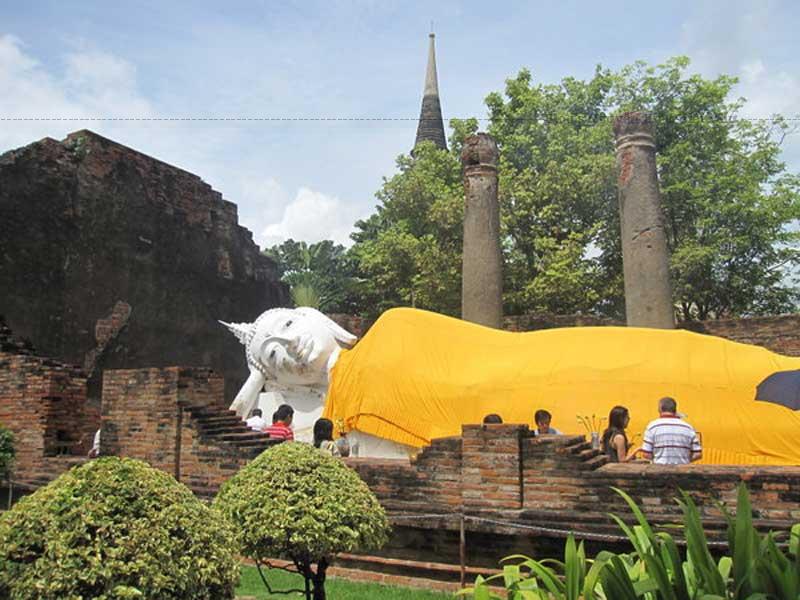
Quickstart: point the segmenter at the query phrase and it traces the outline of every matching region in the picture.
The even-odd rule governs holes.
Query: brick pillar
[[[464,509],[493,510],[518,509],[522,507],[523,497],[520,446],[520,439],[528,433],[528,427],[523,425],[503,425],[465,425],[462,429],[462,501]]]
[[[629,326],[671,329],[675,327],[669,268],[669,261],[656,167],[652,120],[648,114],[641,112],[628,112],[617,117],[614,122],[618,176],[619,203],[623,259],[626,318]]]
[[[101,447],[103,453],[140,459],[149,463],[154,467],[172,474],[179,473],[176,439],[180,432],[179,416],[180,411],[179,398],[180,369],[176,367],[121,370],[105,370],[103,382]]]
[[[462,319],[500,329],[502,324],[502,258],[500,246],[500,227],[498,197],[498,177],[497,172],[498,150],[494,140],[483,132],[465,139],[461,157],[464,173],[465,200],[462,277]]]

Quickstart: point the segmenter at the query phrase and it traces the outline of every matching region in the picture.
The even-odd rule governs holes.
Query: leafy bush
[[[14,600],[31,599],[130,598],[153,599],[230,599],[238,576],[238,564],[233,551],[233,536],[226,521],[170,476],[140,461],[108,457],[95,460],[73,469],[19,502],[0,518],[0,597]]]
[[[305,581],[305,595],[319,600],[323,600],[326,570],[331,556],[338,552],[378,548],[385,542],[389,528],[384,511],[371,491],[355,472],[336,459],[307,444],[288,442],[270,448],[242,469],[223,486],[213,504],[232,521],[244,555],[254,560],[260,571],[272,557],[291,560]]]
[[[15,458],[14,439],[13,433],[5,427],[0,424],[0,479],[8,477],[10,475],[11,467]]]
[[[684,493],[678,501],[682,509],[686,546],[686,560],[682,558],[675,541],[668,533],[654,531],[637,505],[625,492],[616,489],[633,511],[637,523],[630,527],[616,515],[612,515],[634,546],[634,554],[618,554],[603,551],[592,561],[586,560],[582,545],[577,547],[571,535],[566,542],[565,561],[538,561],[522,556],[510,556],[504,560],[517,562],[504,565],[503,573],[487,578],[477,577],[474,587],[458,592],[481,600],[489,600],[506,597],[510,600],[536,599],[571,600],[583,599],[634,600],[641,598],[648,600],[800,600],[800,525],[795,525],[789,534],[788,547],[784,549],[777,542],[775,532],[763,536],[753,526],[751,505],[746,487],[742,483],[738,491],[736,517],[725,512],[728,523],[728,542],[731,554],[716,561],[712,557],[697,508],[689,495]],[[491,591],[489,585],[497,585],[501,579],[507,594],[500,596]]]

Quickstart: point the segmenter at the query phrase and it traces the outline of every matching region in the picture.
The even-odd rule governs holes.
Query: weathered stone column
[[[464,173],[465,202],[462,277],[462,319],[499,329],[502,324],[502,259],[500,245],[500,232],[497,165],[498,159],[498,149],[493,139],[483,132],[465,139],[461,157]]]
[[[616,157],[618,173],[618,193],[622,243],[626,316],[628,326],[660,328],[674,328],[674,311],[669,270],[669,261],[656,167],[652,120],[648,114],[640,112],[627,112],[616,118],[613,127],[616,140]]]

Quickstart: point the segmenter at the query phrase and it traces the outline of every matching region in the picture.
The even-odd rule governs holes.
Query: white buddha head
[[[358,339],[316,309],[304,307],[294,309],[284,308],[270,309],[261,314],[253,323],[232,324],[224,323],[239,339],[245,346],[248,365],[267,379],[274,379],[280,383],[306,385],[325,385],[328,380],[328,372],[335,362],[341,348],[350,346]]]

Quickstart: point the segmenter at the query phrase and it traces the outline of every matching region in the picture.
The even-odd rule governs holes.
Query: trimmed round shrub
[[[336,553],[379,548],[386,541],[389,528],[384,510],[372,492],[356,473],[342,462],[307,444],[296,442],[286,442],[268,449],[224,484],[213,505],[231,520],[243,554],[262,566],[272,557],[292,560],[306,580],[307,591],[313,585],[314,599],[324,598],[325,573],[331,556]]]
[[[223,517],[197,499],[189,489],[169,475],[137,460],[108,457],[91,461],[64,474],[51,483],[19,501],[11,510],[0,517],[0,597],[14,599],[116,599],[129,598],[152,599],[230,599],[239,574],[231,528]]]

